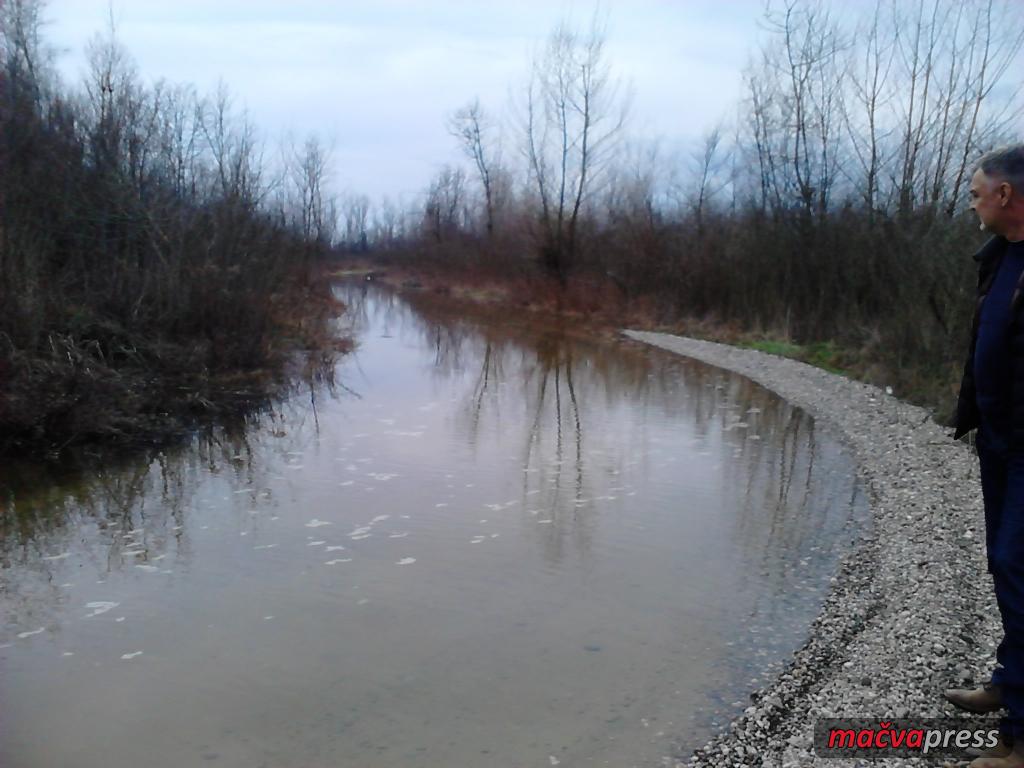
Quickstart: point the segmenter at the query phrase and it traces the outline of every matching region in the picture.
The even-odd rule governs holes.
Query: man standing
[[[979,263],[977,302],[972,329],[972,337],[957,404],[954,439],[958,439],[976,427],[986,527],[986,553],[1004,633],[997,651],[997,665],[990,682],[974,690],[952,689],[945,692],[946,699],[960,708],[976,713],[989,713],[1005,709],[1000,746],[970,763],[970,768],[1024,768],[1024,317],[1020,307],[1024,302],[1024,144],[990,152],[980,159],[970,185],[970,207],[980,219],[980,228],[994,235],[974,257]]]

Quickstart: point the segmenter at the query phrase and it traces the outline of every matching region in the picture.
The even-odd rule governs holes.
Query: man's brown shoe
[[[1001,758],[997,757],[981,757],[972,761],[967,768],[1024,768],[1024,748],[1015,748],[1006,756]]]
[[[944,697],[956,707],[977,714],[985,714],[997,711],[1004,707],[1000,687],[991,683],[986,683],[982,687],[974,689],[949,689],[944,692]]]
[[[986,758],[1004,758],[1009,756],[1012,751],[1012,748],[1006,739],[1000,735],[995,746],[983,750],[979,748],[969,748],[965,750],[965,754],[970,757],[975,758],[979,757]]]

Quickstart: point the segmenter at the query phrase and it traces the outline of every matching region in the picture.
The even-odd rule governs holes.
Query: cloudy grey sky
[[[595,7],[589,2],[470,0],[173,0],[113,0],[118,36],[133,56],[144,79],[193,83],[209,93],[221,78],[271,142],[289,131],[300,137],[313,131],[334,143],[335,189],[398,197],[419,193],[439,166],[459,156],[444,126],[446,116],[475,96],[494,112],[506,109],[509,92],[524,83],[530,53],[561,18],[585,25]],[[693,140],[720,118],[731,118],[740,90],[740,73],[756,35],[764,0],[603,0],[600,12],[607,22],[609,55],[616,71],[633,85],[631,135],[664,140],[670,145]],[[60,68],[67,81],[76,82],[84,71],[86,43],[107,21],[109,0],[49,0],[47,39],[58,48]]]

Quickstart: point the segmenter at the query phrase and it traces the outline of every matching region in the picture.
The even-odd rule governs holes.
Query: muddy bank
[[[352,341],[332,327],[345,308],[333,297],[329,283],[293,281],[267,300],[267,306],[252,309],[267,316],[256,331],[240,316],[237,325],[214,324],[209,328],[197,319],[195,329],[173,335],[154,325],[134,327],[91,316],[70,329],[49,332],[47,349],[19,349],[10,344],[0,347],[0,456],[38,460],[54,460],[133,451],[173,443],[213,421],[241,417],[287,394],[296,384],[324,378],[332,369],[334,360],[351,349]]]
[[[845,716],[892,717],[954,716],[958,712],[940,697],[944,687],[988,679],[1001,630],[984,559],[984,521],[977,461],[968,445],[952,442],[950,429],[937,425],[926,410],[903,402],[879,389],[796,361],[752,350],[665,334],[627,331],[628,337],[743,374],[812,414],[849,446],[868,489],[874,527],[842,561],[822,610],[788,667],[772,684],[751,694],[751,704],[726,732],[695,752],[688,766],[741,766],[946,765],[949,759],[838,760],[815,757],[812,746],[813,725],[819,717]]]

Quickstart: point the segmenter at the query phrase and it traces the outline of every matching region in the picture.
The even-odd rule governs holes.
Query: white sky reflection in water
[[[653,764],[694,747],[745,705],[746,696],[800,644],[842,551],[862,527],[866,509],[843,451],[807,417],[742,378],[632,344],[569,341],[554,329],[452,319],[421,299],[415,307],[370,286],[343,287],[361,347],[338,368],[338,380],[358,395],[301,392],[247,430],[222,430],[192,446],[76,479],[28,484],[8,470],[17,505],[8,507],[0,605],[6,619],[0,634],[0,765],[145,765],[402,766],[547,764]]]

